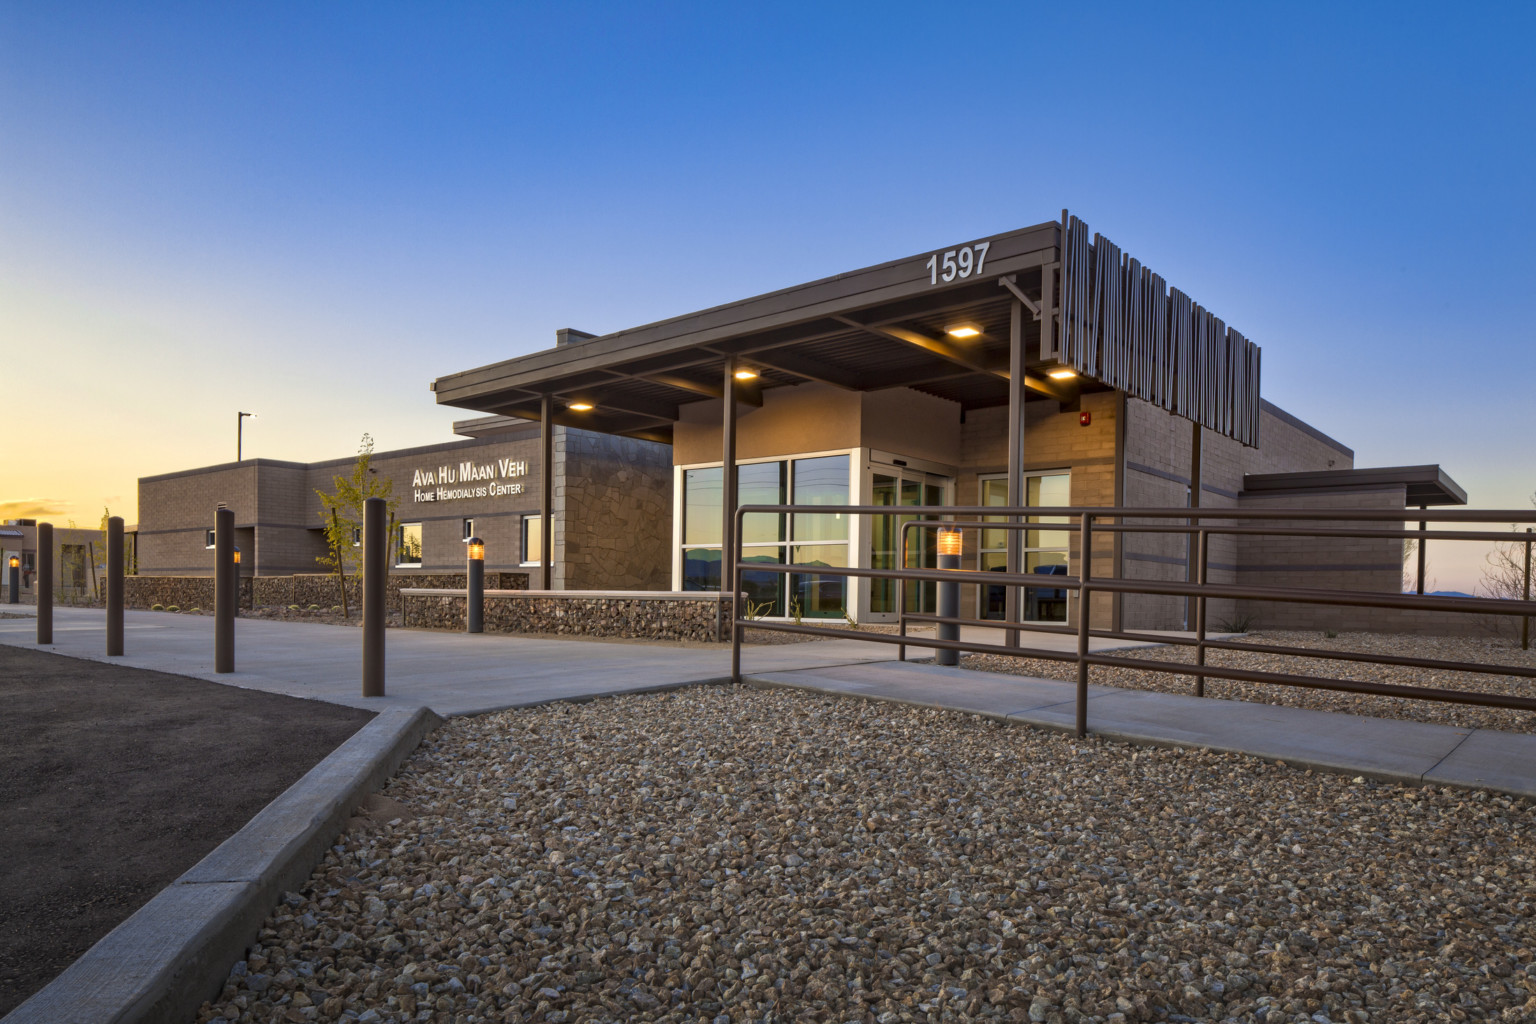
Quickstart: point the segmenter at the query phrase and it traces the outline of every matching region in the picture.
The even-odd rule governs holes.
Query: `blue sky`
[[[1536,9],[1528,5],[1320,4],[868,5],[86,4],[0,1],[0,437],[0,502],[38,502],[92,523],[104,501],[132,519],[137,476],[231,459],[236,410],[247,410],[246,455],[306,460],[349,454],[366,429],[383,449],[444,440],[455,412],[434,407],[426,383],[442,374],[549,346],[556,327],[608,331],[1056,217],[1067,206],[1263,346],[1265,396],[1357,449],[1357,465],[1441,462],[1482,507],[1523,506],[1536,487],[1532,269]],[[1435,565],[1442,586],[1475,581],[1445,559]]]

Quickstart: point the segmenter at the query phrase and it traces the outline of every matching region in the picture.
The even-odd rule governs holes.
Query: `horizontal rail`
[[[805,505],[777,505],[756,504],[738,506],[737,516],[756,514],[853,514],[948,517],[961,516],[1025,516],[1036,515],[1073,516],[1090,515],[1097,518],[1228,519],[1389,522],[1415,521],[1440,522],[1536,523],[1536,513],[1531,510],[1451,510],[1431,513],[1413,507],[1400,510],[1324,509],[1255,509],[1196,507],[1013,506]]]
[[[1536,668],[1211,639],[1206,633],[1206,605],[1211,600],[1271,602],[1466,615],[1536,618],[1536,600],[1454,597],[1381,591],[1211,583],[1208,577],[1209,540],[1214,536],[1256,536],[1415,541],[1465,541],[1531,545],[1531,533],[1456,529],[1413,529],[1404,523],[1517,525],[1536,522],[1530,510],[1324,509],[1048,506],[743,505],[735,510],[738,531],[748,515],[899,515],[901,568],[885,569],[775,562],[743,562],[739,539],[732,557],[734,593],[741,594],[744,573],[848,577],[900,581],[898,635],[733,617],[733,678],[740,678],[740,629],[751,628],[893,645],[937,650],[1034,658],[1077,664],[1077,732],[1086,734],[1089,668],[1117,667],[1195,677],[1195,695],[1202,696],[1207,678],[1536,712],[1536,697],[1334,678],[1207,664],[1210,650],[1534,679]],[[910,531],[958,529],[1076,533],[1076,542],[1064,545],[1082,568],[1078,576],[973,569],[906,567]],[[906,611],[905,594],[908,580],[955,588],[961,583],[1077,593],[1075,625],[1015,622],[1011,593],[1007,620],[987,619]],[[1101,551],[1094,543],[1094,534],[1180,534],[1190,536],[1189,581],[1095,577],[1091,570]],[[1111,595],[1154,595],[1189,599],[1195,626],[1194,638],[1121,629],[1093,629],[1088,619],[1089,597],[1096,591]],[[1114,639],[1195,649],[1194,664],[1091,652],[1090,639]],[[1067,652],[1019,645],[1020,632],[1077,636],[1077,651]],[[961,626],[1003,630],[1005,644],[959,640]],[[939,636],[913,636],[906,629],[913,622],[936,624]]]

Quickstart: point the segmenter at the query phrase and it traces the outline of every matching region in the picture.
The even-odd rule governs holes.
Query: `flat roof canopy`
[[[553,423],[668,442],[681,405],[723,395],[727,359],[759,376],[737,392],[739,401],[760,401],[761,390],[814,381],[860,392],[905,386],[958,403],[962,410],[1009,404],[1013,338],[1020,342],[1024,398],[1072,402],[1082,389],[1104,389],[1112,381],[1163,406],[1251,444],[1257,441],[1257,348],[1231,332],[1253,354],[1248,363],[1228,358],[1226,327],[1099,236],[1087,241],[1086,225],[1063,212],[1062,223],[1048,222],[814,281],[721,306],[444,376],[432,384],[438,403],[501,416],[538,420],[544,397],[553,399]],[[1219,398],[1251,391],[1254,401],[1222,407]],[[1068,381],[1050,378],[1051,370],[1076,372]],[[1154,305],[1153,297],[1184,300]],[[1042,344],[1042,309],[1049,328]],[[1169,366],[1159,377],[1151,367]]]
[[[1360,487],[1403,484],[1406,490],[1405,505],[1413,507],[1453,505],[1466,505],[1468,495],[1438,464],[1420,466],[1386,467],[1245,475],[1243,493],[1271,495],[1304,493],[1344,487]]]

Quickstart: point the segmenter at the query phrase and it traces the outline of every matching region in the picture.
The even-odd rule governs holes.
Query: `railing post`
[[[364,563],[362,592],[363,604],[363,643],[362,688],[364,697],[385,697],[385,627],[387,577],[386,554],[386,501],[381,498],[367,498],[364,502]]]
[[[1092,541],[1092,513],[1081,513],[1080,540],[1079,602],[1076,714],[1076,734],[1080,739],[1087,735],[1087,701],[1089,674],[1087,659],[1089,651],[1090,609],[1090,590],[1088,585],[1091,575]]]
[[[1195,597],[1196,611],[1195,621],[1196,635],[1195,663],[1197,670],[1195,674],[1195,695],[1202,698],[1205,694],[1205,674],[1201,671],[1206,663],[1207,602],[1204,593],[1204,588],[1208,580],[1208,565],[1209,535],[1206,529],[1199,529],[1197,536],[1197,566],[1196,579],[1201,592]]]
[[[1426,549],[1427,542],[1422,535],[1427,529],[1427,522],[1422,518],[1417,526],[1421,536],[1418,543],[1417,560],[1417,572],[1416,593],[1422,596],[1425,592]],[[1421,505],[1420,510],[1422,514],[1427,507]]]
[[[37,644],[50,646],[53,642],[53,581],[54,575],[53,524],[40,522],[37,527],[37,546],[36,559],[37,581]]]
[[[907,634],[906,607],[905,597],[906,579],[903,575],[897,579],[896,597],[898,608],[899,637],[905,638]],[[898,524],[898,565],[901,570],[906,570],[906,541],[907,533],[906,524]],[[898,646],[898,661],[906,662],[907,646],[903,643]]]
[[[1531,538],[1532,528],[1528,527],[1526,531],[1527,539],[1524,544],[1524,572],[1523,595],[1524,600],[1530,601],[1531,591],[1532,542]],[[1522,618],[1522,650],[1529,650],[1530,617],[1526,616]]]
[[[108,519],[107,543],[106,618],[106,655],[111,656],[122,656],[124,652],[124,560],[123,556],[124,524],[122,517],[113,516]]]
[[[741,559],[738,557],[733,560],[733,581],[731,613],[731,628],[732,660],[731,679],[734,684],[741,684],[741,630],[737,620],[739,618],[734,595],[742,591]],[[722,603],[725,595],[721,595]]]

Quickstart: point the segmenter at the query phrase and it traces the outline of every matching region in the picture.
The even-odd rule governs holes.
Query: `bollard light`
[[[241,561],[240,548],[236,547],[233,550],[233,560],[234,564],[239,565]]]
[[[471,537],[466,542],[467,551],[466,582],[466,632],[471,633],[483,633],[484,609],[484,543],[479,537]]]
[[[961,568],[960,564],[962,552],[962,530],[951,527],[938,529],[936,540],[938,557],[937,568],[944,570],[957,570]],[[959,618],[959,583],[957,579],[941,581],[937,587],[938,615],[947,618]],[[941,640],[956,641],[960,640],[959,625],[952,623],[938,623],[935,636]],[[959,651],[941,649],[935,651],[935,663],[939,665],[954,666],[959,664]]]
[[[7,586],[9,591],[8,602],[12,604],[19,604],[20,574],[19,570],[20,560],[18,556],[12,555],[8,561],[9,570]]]
[[[19,557],[15,556],[11,556],[9,560],[9,567],[13,569],[19,568],[20,562]]]
[[[960,556],[963,552],[962,530],[956,529],[940,529],[937,534],[937,553],[941,556]]]

